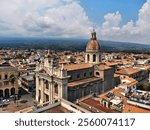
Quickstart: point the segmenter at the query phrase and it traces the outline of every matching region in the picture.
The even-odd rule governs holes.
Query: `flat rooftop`
[[[28,73],[30,74],[24,74],[20,76],[28,81],[33,81],[34,79],[34,75],[36,74],[32,73]]]

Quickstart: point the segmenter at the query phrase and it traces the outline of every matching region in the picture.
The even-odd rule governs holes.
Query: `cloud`
[[[88,34],[91,24],[84,10],[80,5],[79,0],[27,0],[0,0],[2,1],[0,5],[0,21],[3,20],[3,22],[0,22],[0,26],[1,30],[3,26],[3,30],[0,31],[0,35],[15,35],[26,36],[24,35],[31,36],[38,36],[69,37],[84,37]],[[7,28],[5,27],[6,26],[7,23]]]
[[[92,25],[95,24],[90,21],[84,9],[80,4],[80,0],[0,0],[0,36],[32,36],[55,37],[65,37],[86,38],[90,38],[89,31]],[[147,0],[143,5],[139,11],[137,21],[133,21],[132,19],[125,24],[121,25],[122,18],[122,14],[118,11],[113,13],[109,13],[104,16],[104,22],[97,26],[96,29],[99,39],[119,41],[137,42],[144,43],[150,43],[150,37],[149,39],[150,31],[150,0]]]
[[[98,31],[100,35],[103,39],[109,40],[122,41],[142,43],[150,43],[150,37],[149,39],[150,31],[150,0],[147,0],[147,1],[142,7],[139,11],[138,16],[138,20],[134,22],[131,20],[124,25],[120,26],[120,21],[121,23],[122,17],[118,10],[116,13],[109,13],[104,16],[104,20],[105,20],[101,27],[98,27]]]
[[[104,16],[105,21],[102,26],[104,27],[102,28],[109,28],[113,26],[118,26],[121,20],[121,16],[118,10],[116,13],[108,13],[108,14]]]
[[[109,33],[109,35],[113,35],[114,33],[111,32],[116,32],[120,29],[119,26],[121,19],[121,15],[118,10],[116,13],[109,13],[104,16],[104,18],[105,22],[103,23],[101,28],[100,29],[101,35],[104,36],[106,35],[106,37]]]

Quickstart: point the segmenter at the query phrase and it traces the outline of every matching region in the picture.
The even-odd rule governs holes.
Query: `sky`
[[[121,41],[139,43],[143,43],[150,44],[150,0],[0,0],[0,37],[39,37],[62,38],[79,38],[77,39],[84,38],[88,39],[91,37],[90,34],[93,28],[97,31],[97,38],[100,40]]]

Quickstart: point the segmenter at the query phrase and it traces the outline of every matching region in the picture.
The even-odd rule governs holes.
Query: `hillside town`
[[[7,49],[1,48],[0,53],[0,112],[16,112],[20,113],[37,112],[44,112],[48,113],[55,112],[61,113],[65,112],[69,113],[73,112],[94,113],[150,113],[150,55],[142,53],[142,54],[127,53],[123,52],[117,53],[113,52],[111,53],[107,53],[103,51],[100,44],[97,40],[96,32],[93,30],[91,37],[86,47],[84,52],[80,52],[77,50],[76,52],[66,51],[60,52],[49,49],[45,50],[35,49]]]

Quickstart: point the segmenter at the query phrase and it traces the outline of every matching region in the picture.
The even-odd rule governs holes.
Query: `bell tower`
[[[96,64],[100,64],[101,62],[101,51],[100,44],[98,43],[95,30],[93,30],[93,33],[92,31],[91,36],[92,36],[86,47],[86,48],[85,63]]]

